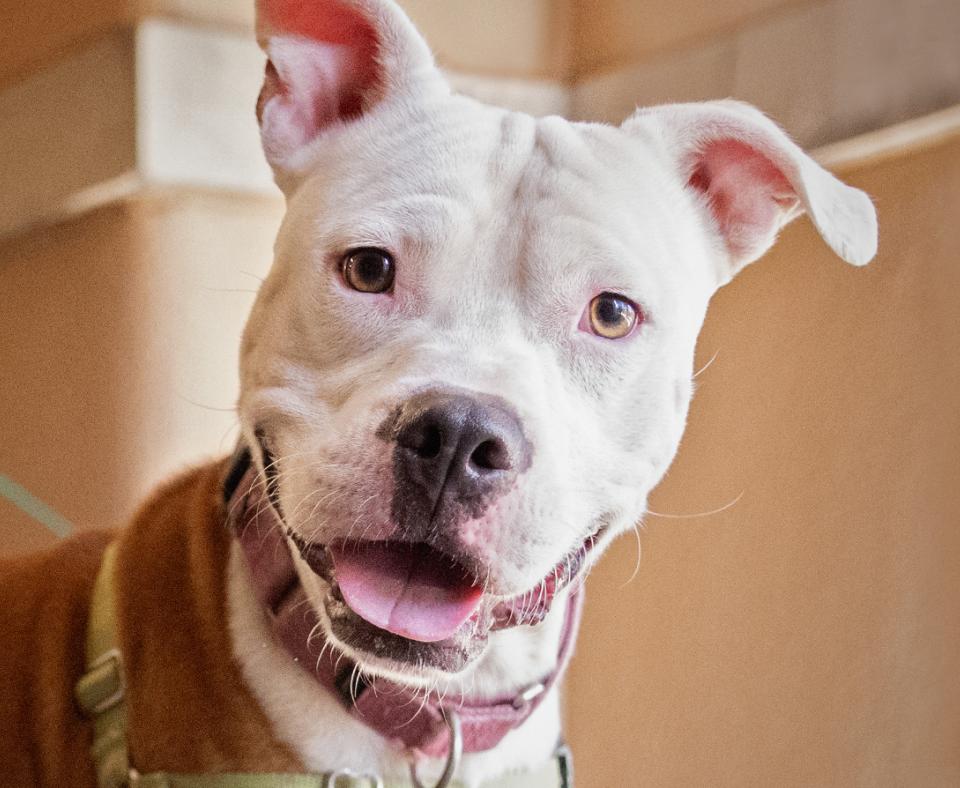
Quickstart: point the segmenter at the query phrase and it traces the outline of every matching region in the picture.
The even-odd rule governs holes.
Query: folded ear
[[[257,39],[268,56],[265,79],[256,108],[264,151],[275,171],[289,169],[296,154],[329,127],[361,116],[380,102],[410,90],[427,79],[441,80],[427,45],[394,0],[257,0]]]
[[[735,101],[667,105],[639,111],[623,125],[625,129],[651,126],[673,157],[684,183],[703,198],[729,256],[731,277],[770,248],[780,228],[805,211],[827,244],[844,260],[854,265],[864,265],[875,256],[877,245],[877,221],[874,206],[866,194],[839,181],[794,144],[780,128],[754,107]]]

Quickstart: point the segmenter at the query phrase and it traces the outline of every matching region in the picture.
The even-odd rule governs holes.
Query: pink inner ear
[[[271,30],[282,33],[298,35],[318,41],[375,51],[377,47],[377,34],[365,16],[350,6],[333,0],[325,0],[321,2],[305,2],[301,0],[260,0],[259,9],[262,19]]]
[[[266,34],[269,58],[264,83],[257,105],[257,114],[262,126],[265,147],[269,158],[279,160],[313,139],[329,123],[358,116],[381,89],[378,57],[380,45],[378,35],[370,21],[361,13],[348,5],[331,0],[308,2],[301,0],[262,0],[259,4],[260,28]]]
[[[735,257],[746,262],[763,253],[772,242],[781,223],[783,214],[797,203],[797,195],[788,180],[770,160],[747,144],[735,139],[724,139],[709,143],[698,155],[689,185],[705,195],[729,250]]]

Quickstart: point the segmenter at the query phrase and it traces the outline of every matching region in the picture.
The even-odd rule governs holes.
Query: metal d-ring
[[[462,756],[463,746],[463,739],[460,718],[455,711],[445,709],[442,712],[450,734],[450,743],[445,768],[438,781],[433,788],[447,788],[450,784],[459,765]],[[420,780],[417,775],[415,761],[411,760],[410,765],[411,780],[415,788],[428,788]]]
[[[368,773],[357,773],[350,769],[345,768],[334,771],[328,774],[324,784],[326,788],[348,788],[348,786],[357,786],[362,782],[366,788],[384,788],[383,780],[377,775]]]

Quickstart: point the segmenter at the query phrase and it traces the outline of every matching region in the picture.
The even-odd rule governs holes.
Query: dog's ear
[[[394,0],[257,0],[257,39],[268,56],[265,79],[256,107],[265,154],[278,176],[297,167],[297,154],[329,128],[356,119],[380,102],[393,99],[418,86],[443,83],[427,45]]]
[[[780,228],[806,211],[826,243],[844,260],[859,267],[874,258],[877,246],[877,219],[873,204],[865,193],[842,183],[802,151],[777,125],[752,106],[730,100],[665,106],[640,110],[624,124],[624,130],[655,136],[671,155],[684,183],[702,198],[729,259],[728,279],[765,253],[772,245]]]

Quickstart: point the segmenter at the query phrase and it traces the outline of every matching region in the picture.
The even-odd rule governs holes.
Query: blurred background
[[[859,271],[834,259],[804,219],[788,227],[775,251],[718,294],[700,341],[698,390],[681,454],[653,499],[637,540],[624,537],[590,579],[582,638],[566,689],[567,724],[582,786],[960,786],[960,185],[960,2],[942,0],[402,0],[460,91],[535,113],[619,122],[639,104],[733,96],[760,105],[837,174],[873,195],[881,218],[880,257]],[[261,157],[253,111],[264,62],[252,39],[252,0],[98,0],[7,2],[0,20],[0,554],[15,554],[49,545],[66,529],[121,525],[156,482],[190,463],[230,451],[235,437],[236,358],[241,325],[271,258],[271,244],[284,206]]]

